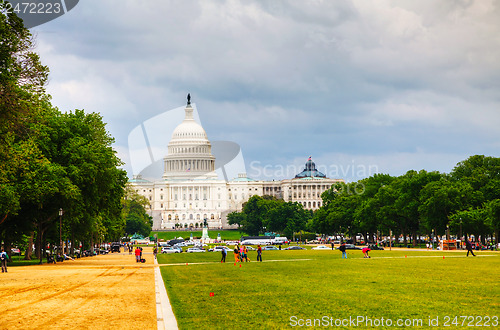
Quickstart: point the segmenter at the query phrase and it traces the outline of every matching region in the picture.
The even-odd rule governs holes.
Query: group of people
[[[240,246],[236,245],[233,250],[235,262],[250,262],[250,260],[248,257],[248,251],[246,246],[244,245]],[[262,261],[262,249],[260,245],[258,245],[257,250],[257,261],[263,262]],[[222,251],[222,257],[221,262],[225,262],[226,255],[226,251],[224,248]]]
[[[343,258],[347,259],[346,245],[347,244],[343,243],[339,246],[338,250],[342,252],[342,260]],[[365,259],[366,258],[370,258],[369,254],[368,253],[372,250],[368,247],[364,247],[362,250]]]
[[[142,253],[143,250],[142,247],[137,246],[137,247],[134,252],[135,254],[136,262],[143,262]]]

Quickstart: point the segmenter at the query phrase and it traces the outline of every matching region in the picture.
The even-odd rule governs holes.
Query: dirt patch
[[[50,265],[9,267],[8,273],[2,273],[0,277],[0,329],[106,329],[153,329],[157,328],[153,255],[151,248],[144,248],[145,264],[135,263],[135,256],[128,253],[116,253],[78,259]]]

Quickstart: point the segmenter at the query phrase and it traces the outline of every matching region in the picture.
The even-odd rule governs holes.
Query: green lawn
[[[187,230],[185,231],[179,231],[157,232],[158,231],[151,232],[150,236],[152,237],[156,234],[158,239],[169,240],[175,237],[182,237],[185,239],[189,239],[191,234],[195,237],[202,237],[202,230],[195,231],[191,231]],[[216,239],[219,232],[222,240],[227,240],[236,241],[240,239],[240,237],[247,234],[242,233],[237,230],[214,230],[208,229],[209,238]]]
[[[395,323],[399,319],[422,320],[423,328],[428,328],[429,316],[434,320],[439,317],[439,327],[443,327],[447,317],[453,317],[448,321],[451,326],[454,317],[461,324],[460,316],[484,317],[481,321],[477,317],[473,323],[480,322],[486,325],[487,317],[500,317],[500,254],[493,252],[478,252],[478,257],[465,257],[465,252],[387,251],[371,251],[371,259],[363,259],[361,251],[349,251],[348,260],[340,259],[340,252],[331,250],[319,251],[263,251],[264,263],[255,262],[257,252],[249,252],[252,262],[234,266],[233,254],[228,254],[226,264],[220,264],[220,253],[205,253],[166,255],[159,255],[158,263],[179,263],[174,266],[162,266],[161,270],[170,300],[180,328],[190,329],[202,326],[207,329],[271,329],[288,328],[318,319],[316,326],[349,318],[366,317],[356,328],[371,328],[366,318],[371,318],[372,322],[390,319]],[[490,328],[496,328],[494,319],[489,319]],[[465,325],[472,320],[466,318]]]

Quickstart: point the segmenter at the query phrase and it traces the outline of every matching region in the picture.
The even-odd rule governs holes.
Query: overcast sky
[[[353,181],[377,172],[399,175],[411,169],[450,172],[457,163],[476,153],[500,157],[500,1],[415,0],[411,1],[180,1],[84,0],[64,16],[34,28],[42,61],[51,71],[48,92],[53,96],[53,104],[64,112],[75,108],[101,113],[111,133],[116,139],[115,147],[129,174],[133,174],[128,146],[128,134],[136,127],[148,119],[184,105],[189,91],[210,141],[234,141],[241,146],[248,176],[269,180],[293,177],[296,173],[279,170],[288,167],[300,171],[309,155],[329,177]]]

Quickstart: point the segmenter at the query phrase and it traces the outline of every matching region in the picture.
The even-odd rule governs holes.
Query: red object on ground
[[[210,292],[209,296],[210,294],[210,297],[212,297],[214,296],[214,292]]]

